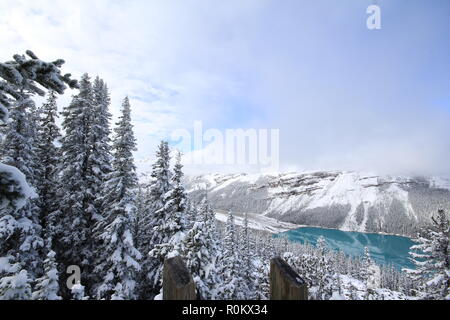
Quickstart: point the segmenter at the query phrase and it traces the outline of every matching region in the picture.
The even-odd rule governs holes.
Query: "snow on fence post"
[[[163,300],[196,300],[196,288],[192,276],[187,268],[185,264],[180,256],[174,256],[176,257],[169,258],[164,261],[163,276]]]
[[[277,257],[270,260],[270,300],[308,300],[308,290],[306,282],[280,257]]]

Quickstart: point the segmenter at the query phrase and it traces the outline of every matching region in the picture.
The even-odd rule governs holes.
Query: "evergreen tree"
[[[360,267],[360,279],[364,281],[365,285],[365,289],[364,298],[368,299],[375,294],[372,284],[374,281],[374,277],[375,275],[373,263],[368,247],[364,247],[364,253]]]
[[[183,245],[183,255],[187,266],[193,276],[198,291],[201,298],[208,300],[216,298],[217,287],[220,282],[216,264],[217,258],[220,251],[218,240],[215,228],[214,214],[211,209],[205,197],[201,203],[194,223],[191,229],[187,233]]]
[[[318,257],[317,261],[316,274],[318,287],[317,290],[316,299],[321,300],[329,300],[332,295],[333,283],[332,265],[328,260],[328,251],[325,239],[323,236],[319,236],[317,243],[317,253]]]
[[[61,155],[58,144],[61,137],[60,131],[55,121],[58,117],[56,99],[56,95],[54,91],[50,91],[46,103],[43,104],[39,111],[37,138],[37,158],[41,168],[38,172],[38,178],[39,182],[37,186],[39,197],[40,221],[45,231],[46,236],[52,236],[52,229],[53,223],[49,219],[49,215],[57,209],[57,205],[58,177],[59,162]]]
[[[221,268],[220,272],[223,278],[223,285],[220,289],[220,293],[219,294],[220,298],[224,300],[245,299],[246,290],[245,289],[245,282],[242,276],[241,270],[239,268],[239,261],[240,255],[238,251],[239,248],[236,242],[236,234],[234,221],[234,217],[230,211],[227,219],[224,241],[223,251],[220,262]]]
[[[163,207],[156,212],[157,215],[162,217],[162,223],[154,227],[155,232],[162,236],[163,240],[162,244],[156,244],[149,254],[153,258],[160,261],[154,272],[156,273],[156,277],[161,281],[163,264],[166,257],[181,254],[184,250],[183,246],[186,227],[185,215],[186,213],[186,194],[181,182],[183,174],[182,172],[181,155],[179,152],[177,156],[173,174],[170,183],[171,188],[163,195]]]
[[[28,272],[27,275],[32,281],[41,271],[41,264],[39,252],[43,245],[43,241],[41,237],[41,226],[39,222],[39,213],[38,208],[34,199],[27,199],[19,210],[3,210],[0,219],[0,257],[11,256],[15,261],[20,262],[22,268]],[[3,142],[1,152],[2,160],[5,164],[16,168],[25,175],[26,180],[30,185],[34,187],[37,179],[34,139],[31,128],[36,126],[32,123],[33,118],[29,111],[34,109],[34,104],[32,100],[28,98],[17,102],[10,110],[10,121],[7,127],[7,131]],[[0,278],[3,276],[0,270]]]
[[[109,123],[111,118],[109,111],[110,99],[108,89],[106,83],[97,76],[93,82],[92,91],[92,105],[89,133],[88,144],[91,148],[88,159],[88,165],[91,171],[88,182],[91,189],[92,194],[96,195],[101,193],[103,188],[103,182],[105,182],[107,176],[111,171],[110,134],[110,127]],[[102,216],[104,208],[102,207],[103,202],[94,200],[95,214]],[[126,99],[128,104],[128,97]]]
[[[64,60],[60,59],[53,62],[45,62],[41,60],[31,51],[26,51],[28,58],[23,55],[14,55],[13,60],[0,64],[0,123],[6,123],[10,114],[10,110],[14,105],[16,115],[12,117],[18,120],[25,119],[22,115],[18,116],[17,112],[23,112],[28,111],[25,106],[30,105],[29,98],[33,94],[44,95],[45,91],[41,89],[38,85],[46,89],[55,91],[61,95],[67,87],[74,88],[78,86],[77,81],[70,79],[70,73],[62,76],[60,72],[60,67],[64,64]],[[15,212],[28,204],[27,199],[34,195],[27,182],[19,171],[12,166],[0,163],[0,224],[5,225],[5,229],[10,235],[13,233],[20,233],[22,223],[12,223],[19,219]],[[15,247],[9,242],[4,242],[3,237],[5,234],[1,231],[0,238],[0,257],[4,255],[8,248]],[[9,146],[3,145],[2,150],[4,153],[13,144],[9,142]],[[14,121],[16,127],[23,127],[23,125]],[[26,172],[27,177],[30,175]]]
[[[431,226],[422,230],[422,234],[415,239],[416,245],[411,247],[410,255],[416,267],[414,270],[408,269],[406,271],[410,276],[412,281],[420,283],[419,288],[421,292],[417,292],[418,297],[426,299],[450,299],[450,272],[449,251],[450,224],[449,220],[446,216],[444,210],[439,210],[436,216],[433,217]]]
[[[70,265],[78,265],[82,270],[82,277],[84,286],[90,293],[94,275],[92,271],[94,263],[95,244],[91,228],[99,218],[95,204],[95,198],[99,195],[92,193],[95,187],[90,183],[94,180],[92,162],[89,161],[92,149],[90,135],[93,106],[93,95],[92,86],[88,74],[84,74],[80,82],[80,91],[73,99],[69,106],[65,107],[62,113],[64,118],[62,124],[65,131],[61,146],[62,156],[61,162],[62,168],[58,198],[59,204],[58,210],[52,213],[50,219],[55,222],[55,239],[60,240],[56,244],[56,248],[64,268]],[[66,288],[62,287],[62,294],[67,295]]]
[[[141,237],[139,236],[143,233],[142,230],[142,222],[145,218],[145,194],[144,187],[138,182],[136,193],[136,209],[133,214],[132,219],[133,240],[136,248],[141,248],[141,242],[140,244]]]
[[[103,206],[105,210],[103,219],[96,224],[95,231],[101,243],[98,254],[101,258],[95,272],[102,275],[101,284],[97,290],[97,297],[109,299],[135,299],[135,282],[137,273],[140,269],[139,260],[142,256],[134,246],[132,234],[132,220],[135,210],[135,191],[137,184],[136,170],[132,152],[137,149],[131,122],[129,99],[125,98],[122,107],[122,114],[115,130],[115,137],[113,143],[113,170],[108,176],[104,187]]]
[[[255,298],[254,289],[255,291],[254,284],[255,280],[253,260],[253,254],[251,250],[252,245],[250,241],[248,225],[248,217],[246,212],[244,215],[244,222],[243,227],[240,234],[240,240],[239,242],[240,248],[239,252],[241,256],[238,261],[240,265],[239,269],[241,270],[244,281],[244,287],[241,289],[246,291],[245,292],[247,299],[251,299]]]
[[[197,216],[196,218],[197,213],[197,209],[193,204],[187,196],[186,201],[186,206],[185,213],[186,211],[185,218],[185,226],[187,230],[191,229],[196,221],[197,221]]]
[[[256,257],[254,277],[253,279],[254,283],[253,282],[254,294],[254,299],[259,300],[267,300],[269,297],[269,292],[270,288],[269,279],[270,265],[266,262],[270,260],[265,260],[260,257]]]
[[[142,275],[140,281],[140,297],[143,299],[148,299],[159,293],[160,288],[160,274],[161,260],[150,256],[148,253],[158,245],[169,242],[169,236],[156,231],[155,228],[164,224],[166,219],[164,215],[165,197],[166,193],[170,190],[170,153],[167,141],[162,141],[159,145],[156,154],[156,162],[152,165],[151,181],[146,195],[145,208],[145,214],[141,222],[140,234],[137,236],[139,244],[138,250],[143,253],[142,268]]]
[[[51,246],[49,243],[47,257],[44,261],[44,275],[36,280],[35,290],[32,295],[33,299],[38,300],[61,300],[61,298],[58,294],[59,288],[59,280],[58,275],[57,264],[55,258],[55,251],[51,250]]]
[[[29,199],[35,196],[35,193],[25,179],[33,179],[35,164],[30,162],[33,157],[33,153],[27,154],[23,153],[34,149],[20,149],[23,147],[32,147],[31,140],[25,141],[25,137],[30,135],[29,128],[24,127],[30,119],[27,107],[35,108],[29,97],[35,94],[44,95],[45,91],[39,88],[38,84],[45,88],[62,94],[68,86],[72,88],[77,87],[77,82],[70,79],[70,73],[64,76],[60,75],[60,68],[64,62],[62,59],[49,63],[39,60],[33,52],[27,51],[28,59],[23,55],[14,55],[14,60],[0,64],[0,124],[7,123],[12,107],[12,123],[6,126],[5,144],[2,145],[2,155],[11,166],[0,162],[0,258],[2,267],[0,271],[0,299],[29,299],[31,295],[30,282],[30,275],[38,273],[37,266],[39,262],[36,256],[38,248],[42,246],[42,240],[39,236],[40,227],[37,222],[35,209]],[[18,168],[14,167],[15,163],[19,165],[27,172],[22,173]]]
[[[0,300],[30,300],[32,296],[31,291],[31,281],[26,270],[20,268],[20,263],[11,261],[8,259],[11,257],[0,257],[0,263],[5,263],[6,269],[4,266],[2,269],[2,277],[0,283]]]
[[[85,287],[80,283],[76,283],[78,284],[73,285],[71,289],[72,300],[89,300],[89,296],[85,296]]]
[[[166,239],[170,238],[177,233],[186,230],[186,205],[187,197],[182,182],[183,174],[181,160],[181,153],[177,152],[176,161],[171,179],[171,189],[164,196],[164,205],[160,210],[159,214],[165,218],[164,224],[156,226],[156,231],[164,234]]]

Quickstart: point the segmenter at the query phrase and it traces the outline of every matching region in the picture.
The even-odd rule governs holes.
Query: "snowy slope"
[[[450,180],[442,178],[402,177],[383,176],[357,172],[312,172],[308,173],[289,173],[277,175],[257,174],[250,175],[244,174],[221,175],[216,174],[186,177],[187,191],[195,198],[200,198],[207,188],[209,198],[215,209],[254,213],[291,223],[364,232],[382,232],[394,234],[413,235],[419,226],[430,221],[430,216],[440,207],[450,210]]]
[[[293,229],[300,227],[294,224],[280,221],[276,219],[265,216],[259,214],[247,213],[248,225],[249,229],[264,231],[271,233],[279,233],[287,231]],[[219,221],[226,223],[228,216],[228,212],[223,210],[215,210],[215,218]],[[244,214],[240,212],[233,212],[235,225],[244,226]]]

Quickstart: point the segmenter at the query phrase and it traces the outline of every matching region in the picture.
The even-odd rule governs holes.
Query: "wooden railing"
[[[280,257],[271,259],[270,264],[270,300],[308,300],[308,290],[306,282]]]
[[[164,260],[163,279],[163,300],[196,300],[196,291],[195,284],[193,280],[192,276],[183,261],[180,256],[178,256]]]
[[[281,258],[277,257],[270,260],[270,300],[308,300],[308,289],[304,280]],[[192,276],[181,258],[178,256],[165,260],[163,274],[163,300],[196,300],[197,298],[195,285]]]

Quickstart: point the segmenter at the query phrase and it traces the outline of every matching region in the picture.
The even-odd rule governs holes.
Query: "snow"
[[[24,174],[19,170],[15,167],[0,163],[0,173],[7,173],[8,178],[16,182],[21,193],[23,196],[14,201],[14,206],[18,209],[22,208],[26,203],[28,198],[33,198],[37,197],[37,195],[33,188],[31,188],[27,182]],[[2,198],[4,202],[0,203],[0,208],[8,205],[9,203],[3,198]]]
[[[248,227],[251,229],[265,231],[276,234],[277,233],[283,232],[301,227],[300,225],[279,221],[276,219],[252,213],[247,213],[248,223]],[[226,223],[228,216],[228,212],[221,210],[215,210],[215,217],[217,220]],[[244,214],[236,212],[232,212],[235,220],[235,224],[239,226],[244,226]]]
[[[430,185],[435,188],[438,188],[450,190],[450,177],[442,177],[432,176],[434,177],[430,177],[429,182],[430,180]]]
[[[0,103],[0,120],[6,123],[9,115],[9,111],[3,106],[4,105]]]
[[[433,187],[450,187],[450,179],[440,178],[433,178],[429,187],[423,177],[381,176],[371,172],[354,172],[325,171],[321,172],[284,173],[276,175],[264,174],[213,174],[187,177],[187,192],[203,189],[208,191],[208,197],[213,203],[217,201],[216,209],[227,210],[227,201],[231,204],[234,211],[245,212],[255,204],[258,206],[254,213],[286,221],[302,224],[313,214],[314,223],[307,223],[311,226],[333,228],[345,231],[386,233],[409,236],[416,232],[407,225],[425,225],[429,220],[429,212],[435,210],[434,194],[438,197],[447,197]],[[417,199],[424,203],[419,205]]]

